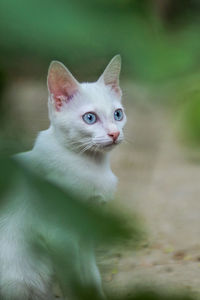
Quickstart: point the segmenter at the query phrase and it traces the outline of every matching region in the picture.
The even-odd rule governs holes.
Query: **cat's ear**
[[[79,89],[79,85],[78,81],[77,81],[66,67],[61,63],[57,61],[52,61],[49,67],[47,81],[48,88],[50,95],[51,98],[54,103],[56,110],[59,111],[63,105],[65,103],[70,100],[73,96],[78,90]]]
[[[98,81],[101,82],[102,82],[106,85],[111,87],[120,97],[121,95],[121,90],[119,84],[119,77],[121,69],[121,57],[120,55],[115,55],[107,66],[103,73],[100,77]]]

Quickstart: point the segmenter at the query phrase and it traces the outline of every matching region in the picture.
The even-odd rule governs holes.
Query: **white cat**
[[[35,172],[65,189],[69,190],[77,196],[83,195],[90,202],[104,202],[112,198],[116,187],[117,179],[111,170],[109,161],[110,151],[123,140],[123,127],[126,121],[126,117],[121,102],[121,90],[119,86],[119,77],[121,65],[121,59],[118,54],[111,61],[98,81],[93,83],[79,83],[62,63],[54,61],[50,65],[48,74],[49,108],[50,128],[39,133],[32,151],[19,154],[15,157],[28,166]],[[29,224],[34,217],[31,213],[29,202],[31,197],[22,184],[20,198],[15,195],[21,183],[17,183],[16,190],[11,191],[8,203],[12,203],[1,211],[0,218],[0,299],[7,300],[40,300],[55,299],[51,290],[53,268],[51,259],[44,252],[36,257],[27,239],[28,226],[25,219],[29,218]],[[61,248],[62,258],[59,262],[55,260],[57,276],[63,289],[63,294],[73,296],[73,291],[70,295],[70,276],[66,279],[66,274],[62,276],[63,270],[71,264],[69,273],[80,277],[83,284],[94,286],[103,297],[100,274],[95,261],[93,247],[75,239],[68,244],[67,240],[70,239],[70,233],[66,229],[66,234],[61,242]],[[73,255],[73,261],[69,262],[68,251]]]

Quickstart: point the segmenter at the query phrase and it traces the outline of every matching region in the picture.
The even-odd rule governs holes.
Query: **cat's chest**
[[[48,174],[48,178],[63,187],[69,189],[78,194],[90,199],[94,198],[98,198],[106,201],[113,197],[116,188],[117,180],[116,176],[112,172],[109,166],[105,163],[97,163],[90,161],[82,159],[74,159],[72,158],[57,162],[56,166]]]

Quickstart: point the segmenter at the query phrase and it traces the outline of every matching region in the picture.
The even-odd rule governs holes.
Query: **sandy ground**
[[[136,213],[143,220],[146,237],[137,251],[131,245],[118,247],[101,254],[100,261],[105,289],[119,293],[126,293],[130,288],[144,286],[149,288],[156,287],[166,290],[176,287],[189,291],[196,297],[200,298],[200,203],[200,165],[189,160],[182,147],[176,139],[169,113],[165,110],[148,102],[148,95],[142,89],[127,85],[125,98],[125,103],[128,119],[126,130],[126,141],[113,154],[112,166],[115,173],[119,178],[119,184],[116,203],[115,205],[127,211],[130,217]],[[26,84],[18,82],[6,93],[5,98],[12,106],[13,96],[18,105],[11,111],[13,126],[17,125],[19,129],[29,133],[26,141],[29,148],[37,131],[47,127],[46,90],[44,84],[28,82]]]
[[[140,98],[131,103],[129,98],[127,105],[127,113],[128,117],[127,130],[128,142],[123,144],[114,154],[113,167],[115,173],[119,176],[118,205],[124,207],[131,214],[136,212],[144,222],[144,226],[147,236],[146,242],[137,251],[132,247],[126,247],[110,256],[107,260],[107,273],[104,277],[105,286],[110,290],[125,293],[132,288],[143,286],[150,288],[157,288],[167,291],[176,289],[187,292],[191,292],[195,297],[200,298],[200,187],[199,183],[200,175],[200,166],[189,159],[190,155],[178,142],[169,112],[149,103]]]

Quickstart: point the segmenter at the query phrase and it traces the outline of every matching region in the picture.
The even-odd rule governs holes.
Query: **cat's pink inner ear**
[[[54,101],[56,110],[59,111],[63,105],[65,103],[69,101],[74,95],[78,90],[79,86],[79,84],[77,81],[64,65],[59,62],[54,61],[56,62],[52,62],[49,68],[48,77],[48,87],[49,91],[53,96]]]
[[[111,87],[111,89],[115,91],[115,93],[119,95],[120,97],[121,95],[121,90],[119,84],[119,79],[114,79],[113,81],[113,77],[112,79],[111,77],[109,81],[109,77],[107,80],[104,80],[105,84]]]

